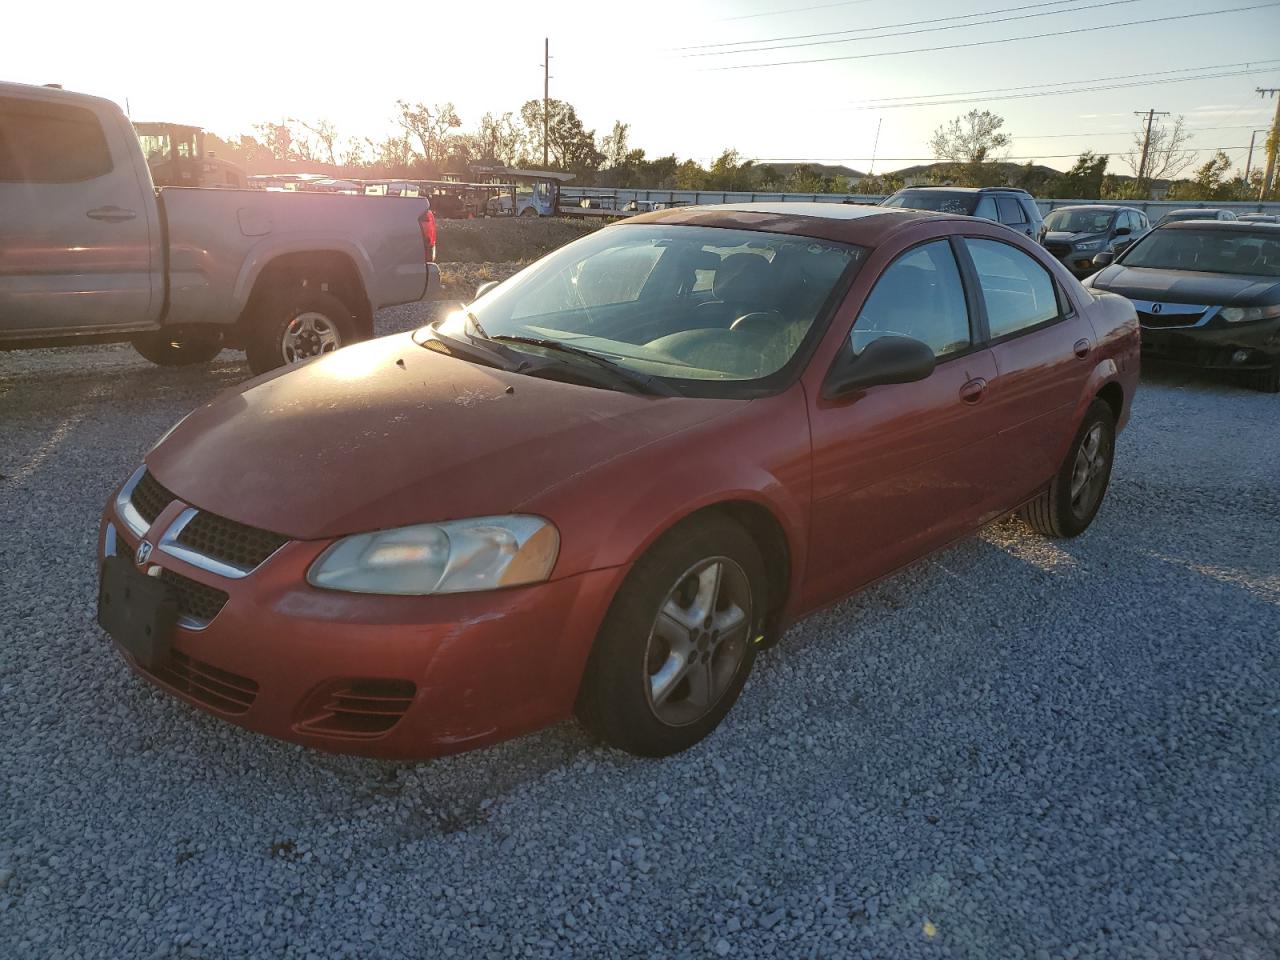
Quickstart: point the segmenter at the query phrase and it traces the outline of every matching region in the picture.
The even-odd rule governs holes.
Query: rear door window
[[[852,343],[855,353],[859,353],[872,341],[884,336],[896,335],[911,337],[926,343],[940,359],[968,348],[971,342],[968,311],[959,271],[948,240],[940,240],[921,245],[900,256],[880,276],[862,308],[852,331]]]
[[[1019,201],[1026,215],[1026,222],[1033,223],[1039,218],[1039,211],[1034,201],[1029,198],[1020,198]]]
[[[985,239],[965,238],[964,242],[973,261],[986,307],[990,336],[994,340],[1052,321],[1060,315],[1060,308],[1054,283],[1049,273],[1031,257],[1009,244]]]
[[[1017,225],[1025,222],[1025,216],[1016,199],[1005,197],[996,197],[999,222],[1010,225]]]
[[[65,104],[0,97],[0,182],[62,183],[89,180],[109,173],[112,168],[110,152],[99,120],[90,110]]]

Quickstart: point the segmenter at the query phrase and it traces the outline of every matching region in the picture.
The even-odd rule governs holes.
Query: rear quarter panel
[[[168,224],[170,296],[169,323],[234,323],[245,306],[260,274],[275,258],[287,254],[334,251],[348,257],[354,265],[373,309],[421,299],[426,292],[428,271],[418,217],[429,207],[425,199],[168,187],[160,193]]]

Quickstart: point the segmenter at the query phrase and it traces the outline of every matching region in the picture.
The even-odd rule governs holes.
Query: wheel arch
[[[373,332],[372,309],[364,278],[355,259],[345,250],[332,249],[279,253],[264,263],[252,279],[252,284],[237,322],[237,327],[242,343],[246,338],[247,326],[252,323],[256,310],[269,293],[280,288],[292,286],[314,287],[333,294],[351,309],[361,337],[371,337]]]
[[[1095,395],[1095,397],[1107,403],[1112,412],[1114,420],[1117,425],[1121,424],[1124,411],[1125,399],[1124,389],[1118,381],[1112,380],[1102,385]]]

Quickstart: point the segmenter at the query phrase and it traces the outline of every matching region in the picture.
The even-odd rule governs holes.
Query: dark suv
[[[1083,278],[1097,271],[1092,259],[1099,253],[1106,251],[1117,255],[1150,230],[1149,220],[1140,210],[1119,205],[1092,204],[1061,207],[1051,211],[1045,219],[1047,233],[1043,244],[1078,277]]]
[[[909,187],[898,191],[883,201],[880,205],[973,216],[1001,223],[1042,243],[1045,232],[1044,222],[1032,195],[1023,189],[1004,187],[974,188],[948,187]]]

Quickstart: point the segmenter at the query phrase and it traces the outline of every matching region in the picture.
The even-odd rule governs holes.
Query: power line
[[[1097,9],[1135,3],[1140,0],[1104,0],[1104,1],[1083,6],[1044,11],[943,26],[932,26],[862,37],[847,37],[842,39],[812,40],[796,43],[771,45],[737,50],[712,50],[683,54],[687,58],[734,55],[774,51],[816,46],[842,44],[900,37],[982,25],[992,25],[1069,13],[1074,14]],[[984,13],[974,13],[968,17],[984,16]],[[864,28],[869,31],[884,28]],[[962,19],[953,17],[944,19]],[[907,24],[889,25],[902,26]],[[990,11],[996,13],[1003,11]]]
[[[794,40],[805,40],[823,37],[831,37],[842,34],[871,32],[884,29],[894,29],[957,20],[1052,6],[1061,6],[1076,0],[1049,0],[1044,2],[971,13],[877,26],[825,31],[806,34],[761,38],[751,40],[727,41],[670,48],[672,52],[680,52],[734,47],[749,46],[760,43],[770,43]],[[1056,12],[1072,12],[1069,7]]]
[[[794,8],[741,15],[725,18],[717,22],[726,22],[758,18],[846,6],[854,5],[869,2],[869,0],[842,0],[836,2],[804,7]]]
[[[874,52],[822,58],[749,64],[738,64],[719,67],[703,68],[703,72],[755,69],[845,61],[977,47],[1072,35],[1135,26],[1147,27],[1151,24],[1187,20],[1276,7],[1280,5],[1280,0],[1270,2],[1220,10],[1177,15],[1111,24],[1090,26],[1039,34],[1007,38],[1002,38],[903,50]]]
[[[1092,133],[1049,134],[1045,135],[1029,134],[1010,134],[1015,139],[1046,139],[1092,137],[1109,136],[1129,136],[1133,135],[1133,130],[1123,130],[1119,131],[1107,131]],[[1211,127],[1200,127],[1186,130],[1191,134],[1209,131],[1244,129],[1253,129],[1253,125],[1247,124],[1242,125]]]
[[[943,100],[922,101],[914,103],[891,104],[853,107],[855,111],[898,109],[917,107],[957,105],[1009,100],[1032,99],[1041,97],[1125,89],[1159,84],[1223,78],[1268,73],[1278,69],[1280,65],[1202,74],[1193,76],[1143,80],[1126,83],[1108,84],[1020,94],[1010,94]]]
[[[754,163],[838,163],[870,159],[865,157],[815,158],[796,158],[753,158]],[[1079,156],[1079,152],[1059,155],[1048,155],[1042,154],[1002,157],[998,162],[1025,160],[1073,159]],[[877,162],[930,162],[943,163],[952,162],[936,157],[894,158],[877,157]],[[1246,150],[1248,145],[1241,146],[1221,146],[1190,148],[1184,148],[1184,152],[1196,152]],[[695,159],[713,159],[708,156]]]
[[[1280,63],[1280,57],[1254,60],[1246,59],[1224,64],[1205,65],[1193,67],[1080,80],[1039,83],[1019,86],[979,89],[973,90],[878,98],[850,102],[856,105],[864,105],[869,109],[881,109],[884,105],[896,102],[911,100],[927,100],[937,98],[965,96],[1039,89],[1083,83],[1098,83],[1193,72],[1203,70],[1233,69],[1270,63]]]

